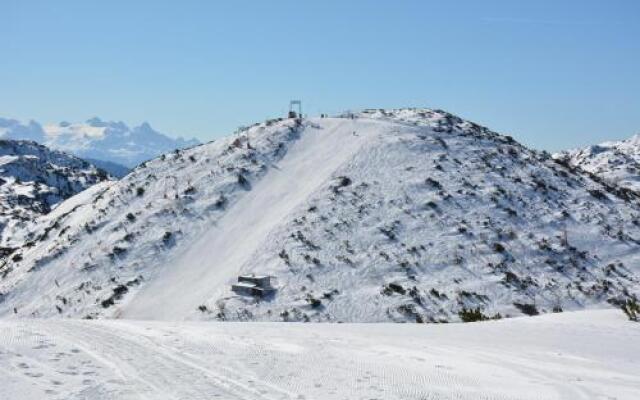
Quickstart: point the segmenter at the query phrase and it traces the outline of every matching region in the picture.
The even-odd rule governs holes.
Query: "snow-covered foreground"
[[[469,324],[422,325],[418,324],[318,324],[163,322],[112,320],[0,320],[0,399],[213,399],[630,399],[637,399],[640,389],[640,325],[626,321],[621,312],[614,310],[599,310]]]

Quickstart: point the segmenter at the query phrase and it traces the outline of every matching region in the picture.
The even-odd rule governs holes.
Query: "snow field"
[[[598,310],[472,324],[419,325],[411,324],[339,324],[226,323],[52,320],[0,320],[0,398],[7,399],[228,399],[520,399],[602,399],[635,400],[640,392],[640,325],[626,321],[620,311]]]

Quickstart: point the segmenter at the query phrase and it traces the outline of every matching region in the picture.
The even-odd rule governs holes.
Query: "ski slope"
[[[135,300],[124,306],[120,315],[124,318],[170,320],[183,319],[196,311],[198,306],[211,297],[223,293],[255,251],[268,237],[269,233],[312,194],[320,184],[329,179],[334,171],[353,156],[364,143],[382,132],[387,124],[379,121],[371,121],[349,124],[339,118],[322,124],[308,127],[302,131],[301,138],[293,144],[282,161],[271,168],[267,174],[216,223],[182,254],[168,262],[158,273],[156,277],[135,296]]]
[[[411,324],[317,324],[164,322],[111,320],[0,320],[0,399],[38,400],[43,399],[193,399],[323,399],[462,399],[560,400],[601,399],[636,400],[640,390],[640,324],[628,322],[618,310],[598,310],[470,324],[421,325]]]
[[[438,109],[369,110],[332,118],[269,120],[246,127],[214,142],[166,154],[137,167],[123,179],[64,201],[52,215],[38,219],[24,236],[29,240],[0,262],[0,315],[13,318],[37,317],[346,322],[452,322],[471,319],[505,318],[612,305],[640,296],[640,195],[608,184],[476,124]],[[278,293],[268,301],[232,294],[230,285],[240,273],[276,276]]]

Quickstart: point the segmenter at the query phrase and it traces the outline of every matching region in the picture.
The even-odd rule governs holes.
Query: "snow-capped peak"
[[[580,149],[561,152],[554,155],[554,158],[569,165],[580,168],[618,186],[628,189],[640,192],[640,134],[637,134],[627,139],[619,141],[610,141]]]
[[[186,140],[179,138],[172,138],[155,130],[149,123],[145,122],[138,126],[131,128],[122,121],[105,121],[96,116],[84,122],[76,123],[65,121],[59,123],[47,124],[43,126],[34,121],[24,124],[17,120],[5,119],[0,119],[0,138],[32,140],[52,148],[71,153],[82,158],[110,163],[116,164],[131,168],[163,153],[195,145],[199,143],[196,139]]]

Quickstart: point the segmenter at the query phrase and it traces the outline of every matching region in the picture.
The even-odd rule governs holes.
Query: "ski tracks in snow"
[[[41,399],[223,399],[227,400],[396,399],[523,400],[600,399],[635,400],[640,389],[640,349],[634,345],[640,336],[637,324],[627,322],[618,310],[573,313],[473,324],[425,325],[393,324],[320,324],[163,322],[138,321],[0,320],[0,399]]]
[[[254,185],[252,189],[233,205],[221,219],[181,254],[161,267],[156,276],[123,306],[121,317],[131,319],[179,320],[194,314],[199,305],[227,290],[229,284],[277,225],[283,223],[288,215],[301,204],[344,163],[348,161],[363,145],[381,133],[385,122],[377,121],[359,122],[357,126],[362,134],[353,136],[354,125],[338,119],[326,123],[323,128],[308,126],[302,131],[301,136],[289,149],[285,157]]]

